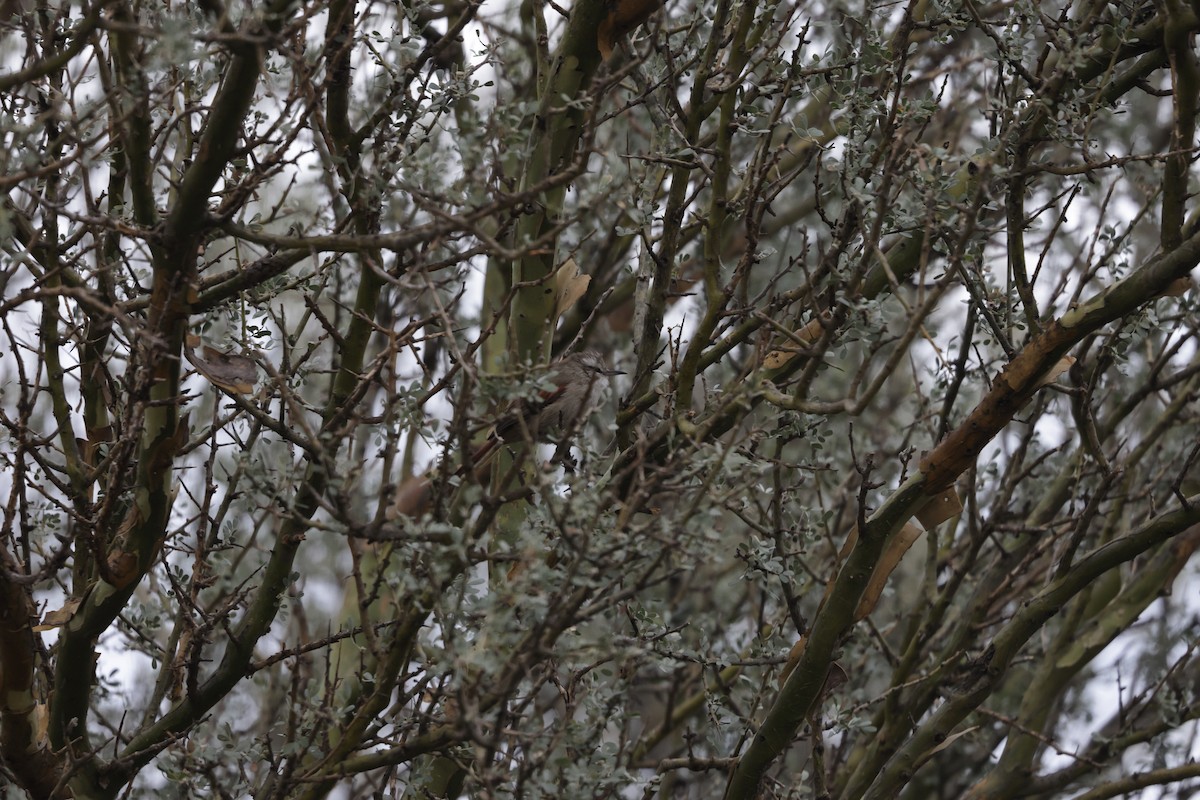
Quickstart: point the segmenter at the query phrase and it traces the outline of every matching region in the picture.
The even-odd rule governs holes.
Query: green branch
[[[1106,572],[1133,559],[1200,521],[1200,495],[1189,498],[1186,507],[1154,517],[1132,532],[1092,551],[1069,572],[1024,604],[993,640],[990,656],[982,666],[975,683],[960,694],[950,697],[889,761],[865,795],[865,800],[892,800],[923,761],[982,702],[1003,676],[1022,646],[1075,596],[1086,589]]]
[[[1173,280],[1188,273],[1200,260],[1200,233],[1174,251],[1154,260],[1051,325],[1029,342],[993,383],[993,387],[966,420],[921,461],[920,469],[891,496],[867,522],[867,526],[838,577],[829,599],[814,622],[812,635],[798,664],[730,778],[725,797],[729,800],[753,798],[768,766],[786,749],[816,700],[835,647],[853,623],[853,611],[887,539],[933,495],[952,485],[1041,385],[1040,380],[1070,348],[1097,329],[1153,301]],[[927,737],[948,735],[949,731],[939,728],[924,730]],[[911,753],[915,737],[905,747]],[[1002,651],[1003,658],[1011,660],[1012,654]],[[1067,577],[1076,576],[1083,563]]]

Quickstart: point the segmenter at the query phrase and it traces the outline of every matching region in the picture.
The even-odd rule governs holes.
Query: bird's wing
[[[533,425],[541,411],[559,399],[565,391],[565,387],[555,387],[554,389],[538,391],[535,398],[517,401],[508,412],[497,421],[493,435],[497,438],[505,441],[522,436],[522,419],[526,427]],[[536,430],[530,430],[530,433],[536,436]]]

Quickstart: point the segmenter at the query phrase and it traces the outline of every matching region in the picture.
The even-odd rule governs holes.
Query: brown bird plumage
[[[591,410],[594,390],[602,379],[622,372],[607,368],[600,353],[589,350],[562,358],[552,366],[548,378],[553,387],[539,392],[535,398],[518,401],[497,423],[486,441],[475,450],[469,463],[461,466],[460,473],[470,466],[477,467],[490,458],[502,442],[519,441],[527,437],[532,441],[552,441],[575,430]]]
[[[516,402],[498,421],[487,438],[456,471],[460,475],[470,470],[482,481],[488,463],[503,442],[530,441],[558,441],[561,452],[570,444],[566,439],[576,431],[590,412],[595,389],[601,380],[622,372],[607,368],[601,355],[595,351],[585,351],[562,358],[551,367],[548,374],[552,388],[540,391],[536,397]],[[387,516],[391,520],[403,516],[416,517],[428,510],[432,494],[432,472],[409,478],[396,487],[392,506]]]

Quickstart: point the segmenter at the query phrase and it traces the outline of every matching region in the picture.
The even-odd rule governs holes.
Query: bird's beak
[[[602,371],[604,375],[610,376],[614,376],[623,375],[627,374],[624,371],[616,369],[606,369]]]

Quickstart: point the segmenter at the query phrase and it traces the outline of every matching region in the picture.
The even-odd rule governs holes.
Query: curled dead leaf
[[[239,394],[246,394],[254,391],[254,385],[257,379],[257,368],[253,360],[246,356],[223,352],[204,344],[202,348],[202,356],[197,355],[194,350],[189,347],[186,352],[187,357],[200,374],[204,375],[211,383],[227,391]]]
[[[848,682],[849,678],[847,671],[843,668],[839,662],[832,662],[821,691],[822,696],[834,691]]]
[[[971,726],[948,736],[938,744],[920,756],[917,761],[917,764],[922,764],[935,754],[947,748],[960,738],[974,731],[979,729],[980,726]]]
[[[573,258],[569,258],[555,273],[556,299],[556,308],[555,315],[556,319],[560,318],[582,298],[590,284],[591,276],[585,274],[581,275],[577,264]]]
[[[889,541],[873,571],[855,612],[854,619],[857,621],[863,619],[873,611],[891,574],[899,564],[905,554],[923,533],[922,529],[909,522]]]
[[[771,352],[764,358],[763,365],[768,369],[777,369],[785,365],[810,345],[819,340],[824,330],[821,318],[815,318],[793,333],[793,338],[789,344]]]
[[[1039,388],[1054,382],[1057,378],[1069,369],[1076,360],[1074,356],[1067,355],[1060,360],[1038,379],[1036,386]]]
[[[82,598],[69,598],[61,608],[47,612],[44,616],[41,624],[34,626],[33,631],[40,632],[60,627],[68,622],[74,615],[82,602]]]
[[[779,686],[782,687],[786,682],[788,678],[795,668],[806,647],[807,640],[807,636],[801,635],[792,647],[789,652],[779,678]]]
[[[963,509],[962,503],[954,488],[950,487],[941,493],[931,498],[915,515],[925,530],[929,530],[941,523],[961,513]]]

